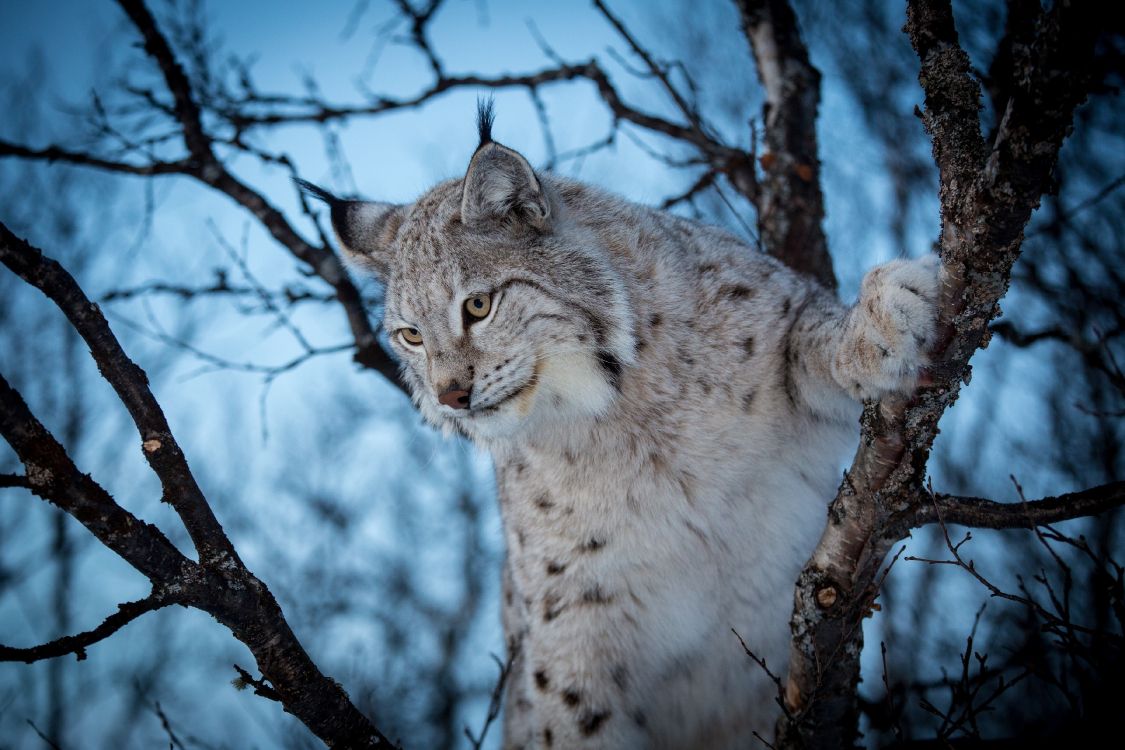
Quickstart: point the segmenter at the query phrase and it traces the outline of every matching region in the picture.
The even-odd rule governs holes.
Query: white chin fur
[[[540,386],[541,394],[537,394],[538,412],[544,416],[571,417],[595,417],[607,413],[616,391],[609,381],[604,369],[593,355],[587,352],[575,352],[548,358],[544,361],[540,375]]]
[[[473,437],[492,441],[516,437],[528,429],[537,430],[588,419],[605,414],[611,405],[616,392],[596,358],[590,353],[576,352],[546,358],[540,363],[537,383],[492,414],[466,420],[465,426]]]

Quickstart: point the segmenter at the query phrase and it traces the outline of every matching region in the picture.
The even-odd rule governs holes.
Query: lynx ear
[[[370,270],[381,280],[385,280],[389,274],[391,258],[391,245],[395,235],[403,220],[405,212],[402,205],[388,203],[341,199],[313,184],[295,177],[298,187],[306,194],[329,205],[333,229],[342,248],[352,260]]]
[[[551,218],[551,203],[534,171],[526,159],[519,153],[493,141],[491,135],[494,113],[492,101],[478,101],[478,128],[480,143],[470,162],[463,184],[461,216],[464,224],[471,226],[495,219],[514,219],[524,221],[541,230],[548,230]]]

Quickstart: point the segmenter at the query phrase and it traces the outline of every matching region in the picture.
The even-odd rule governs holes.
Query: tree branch
[[[795,13],[786,0],[737,0],[744,32],[754,54],[758,76],[766,92],[763,114],[767,152],[758,160],[764,171],[757,198],[759,235],[766,251],[792,267],[815,278],[829,289],[835,289],[836,282],[822,225],[824,214],[816,133],[819,99],[820,73],[811,63],[797,24]]]
[[[185,173],[226,194],[254,215],[266,228],[269,233],[298,259],[310,266],[317,275],[332,286],[344,310],[356,344],[355,362],[382,373],[391,383],[406,391],[398,376],[398,366],[380,346],[360,294],[338,257],[326,247],[314,246],[300,236],[281,213],[260,194],[239,180],[219,161],[213,150],[214,140],[204,129],[199,106],[195,100],[190,82],[148,9],[141,0],[118,0],[145,41],[145,50],[156,62],[175,101],[174,112],[182,127],[185,144],[193,159]]]
[[[106,546],[155,583],[178,575],[192,565],[158,529],[142,521],[119,506],[101,486],[75,466],[64,449],[31,412],[18,392],[0,374],[0,432],[15,451],[25,468],[27,481],[33,493],[61,508],[79,521]]]
[[[74,653],[79,661],[86,659],[86,648],[112,635],[126,625],[144,614],[157,610],[176,602],[167,595],[152,594],[143,599],[118,605],[118,610],[109,616],[97,627],[89,631],[69,636],[65,636],[41,645],[27,648],[17,648],[0,645],[0,662],[21,661],[28,664],[41,660]]]
[[[862,638],[862,620],[878,589],[878,573],[889,548],[905,532],[890,522],[898,514],[920,508],[926,464],[941,414],[952,404],[969,372],[969,358],[984,341],[988,322],[997,315],[1022,239],[1022,231],[1049,182],[1050,174],[1078,104],[1085,98],[1094,25],[1068,2],[1040,16],[1033,53],[1019,58],[1006,111],[990,152],[979,130],[980,90],[971,74],[968,57],[958,44],[949,0],[910,0],[906,30],[922,63],[919,79],[925,93],[924,122],[933,140],[934,157],[940,170],[942,286],[939,301],[939,341],[933,354],[932,381],[911,399],[896,397],[865,405],[860,446],[829,511],[829,524],[798,581],[792,625],[794,636],[786,694],[787,707],[797,720],[780,722],[778,733],[781,747],[842,747],[852,745],[859,721],[856,694]]]
[[[17,487],[31,489],[31,483],[25,475],[11,474],[0,474],[0,488],[8,488]]]
[[[31,412],[19,394],[0,375],[0,431],[21,459],[31,491],[63,509],[89,529],[100,541],[152,581],[155,599],[165,599],[208,612],[248,647],[285,708],[331,748],[385,748],[392,744],[358,711],[340,685],[320,672],[292,631],[271,591],[243,565],[203,496],[148,386],[144,371],[127,358],[98,309],[59,264],[16,237],[0,223],[0,261],[51,298],[85,340],[102,373],[131,414],[142,436],[144,453],[164,486],[164,499],[178,512],[201,555],[199,564],[184,557],[157,528],[144,523],[120,507],[102,487],[77,469],[63,448]],[[99,634],[135,618],[147,604],[133,603],[90,633]],[[75,641],[40,646],[57,650]],[[75,636],[83,648],[90,634]],[[29,652],[13,651],[17,658]]]
[[[665,210],[684,202],[690,202],[699,194],[713,185],[717,176],[715,172],[711,170],[707,170],[683,192],[665,199],[660,205],[660,210]]]
[[[217,161],[212,150],[212,142],[204,130],[200,110],[192,95],[191,86],[187,76],[158,27],[151,13],[141,0],[118,0],[119,4],[142,36],[146,53],[157,62],[174,101],[173,113],[182,126],[185,145],[193,158],[202,166],[210,166]]]
[[[146,164],[136,164],[106,159],[82,152],[71,151],[54,145],[39,149],[34,149],[0,139],[0,156],[10,156],[20,158],[45,161],[49,163],[60,162],[100,169],[105,171],[144,176],[182,174],[189,168],[188,162],[183,160],[171,162],[154,162]]]
[[[594,0],[594,5],[629,46],[632,51],[644,62],[650,76],[656,79],[694,129],[705,136],[705,126],[695,105],[688,102],[671,81],[665,68],[658,64],[645,47],[639,43],[620,19],[611,12],[602,0]]]
[[[1105,513],[1125,505],[1125,481],[1120,481],[1033,501],[1006,503],[975,497],[935,494],[886,522],[887,535],[904,535],[912,529],[935,523],[953,524],[977,528],[1002,529],[1027,529]]]
[[[156,295],[164,295],[178,298],[182,300],[190,300],[203,297],[225,296],[240,300],[260,300],[264,291],[273,305],[283,304],[290,305],[304,302],[331,303],[336,300],[335,296],[327,293],[319,293],[297,286],[287,286],[279,290],[262,290],[249,286],[238,286],[230,284],[225,273],[218,271],[215,282],[207,286],[191,286],[161,281],[153,281],[134,287],[114,289],[101,296],[101,302],[112,302]]]
[[[92,303],[62,266],[11,233],[6,226],[0,223],[0,261],[26,282],[36,287],[55,303],[86,342],[102,374],[129,412],[141,438],[145,458],[162,482],[164,500],[173,506],[181,518],[203,562],[217,561],[227,557],[238,558],[235,550],[223,534],[188,466],[186,459],[174,438],[162,410],[148,387],[147,375],[123,351],[96,304]]]

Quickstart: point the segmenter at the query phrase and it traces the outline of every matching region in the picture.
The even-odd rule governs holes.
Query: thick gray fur
[[[935,258],[887,263],[866,275],[857,305],[844,308],[832,294],[724,231],[634,204],[578,182],[534,171],[520,154],[491,140],[489,132],[462,179],[442,182],[409,206],[328,200],[343,248],[386,283],[385,325],[419,410],[436,427],[466,436],[492,454],[508,548],[503,580],[503,619],[510,648],[519,648],[507,696],[504,747],[741,748],[754,746],[753,731],[770,737],[777,710],[774,685],[742,652],[732,628],[776,671],[785,671],[795,578],[823,529],[826,507],[858,435],[859,399],[912,390],[933,332],[938,263]],[[436,396],[451,386],[471,387],[470,409],[440,405]],[[467,297],[491,294],[490,314],[475,323],[462,312]],[[396,331],[416,329],[424,343],[412,346]]]

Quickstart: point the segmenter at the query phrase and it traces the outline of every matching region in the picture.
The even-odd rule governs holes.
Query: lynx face
[[[531,425],[541,428],[550,422],[567,421],[603,413],[611,402],[622,356],[607,342],[607,332],[617,322],[607,319],[599,300],[566,283],[568,271],[593,264],[577,252],[563,258],[526,227],[493,225],[475,231],[462,226],[452,210],[437,210],[446,220],[435,222],[429,202],[440,201],[441,195],[425,197],[410,214],[398,234],[398,245],[388,282],[384,323],[422,414],[433,424],[481,438],[495,438]],[[438,190],[459,198],[456,184]]]
[[[595,240],[569,221],[563,195],[541,181],[521,155],[491,140],[489,117],[483,113],[480,144],[463,179],[440,184],[410,206],[340,200],[306,183],[302,187],[331,205],[333,225],[343,248],[386,283],[385,326],[421,413],[434,425],[487,441],[515,435],[530,427],[541,430],[604,414],[614,399],[620,370],[634,359],[631,316],[622,281],[594,249]]]

